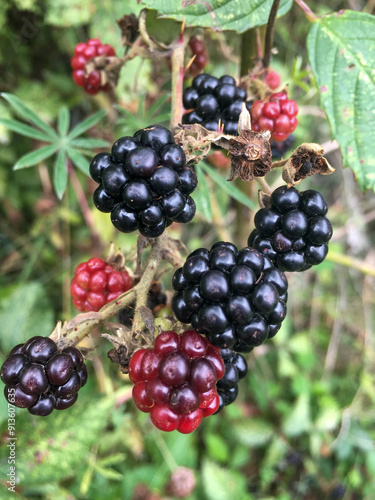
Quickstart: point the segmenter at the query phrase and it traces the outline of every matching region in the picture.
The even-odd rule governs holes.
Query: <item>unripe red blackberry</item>
[[[238,352],[250,352],[252,348],[263,343],[285,318],[286,312],[285,294],[288,286],[284,273],[272,266],[270,261],[254,248],[245,248],[239,251],[234,244],[226,242],[218,242],[212,246],[211,250],[200,248],[191,253],[183,266],[174,273],[172,284],[176,292],[172,300],[172,309],[178,320],[184,323],[191,323],[194,329],[205,335],[212,344],[220,348],[232,348]]]
[[[156,336],[154,348],[142,349],[135,352],[129,361],[129,378],[135,384],[133,388],[133,398],[136,405],[143,412],[150,413],[151,420],[158,429],[165,431],[177,430],[182,433],[186,434],[191,432],[199,426],[203,418],[215,413],[219,406],[219,399],[216,388],[216,382],[221,379],[224,374],[224,365],[219,350],[210,345],[206,339],[191,329],[180,335],[172,331],[165,331]]]
[[[111,153],[100,153],[94,157],[90,165],[90,175],[99,185],[93,196],[95,207],[102,212],[111,212],[111,221],[118,230],[127,233],[139,229],[140,233],[149,238],[159,237],[172,222],[188,223],[194,218],[196,207],[190,195],[198,184],[195,172],[187,166],[184,150],[175,143],[172,133],[166,127],[155,125],[136,132],[133,137],[122,137],[113,144]]]
[[[251,125],[253,130],[257,132],[267,130],[271,132],[271,141],[282,142],[286,140],[292,132],[296,129],[298,122],[296,117],[298,113],[298,106],[294,100],[289,100],[286,92],[277,92],[262,100],[255,101],[252,105],[250,110],[251,118]]]
[[[270,208],[261,208],[255,215],[254,221],[256,229],[249,235],[248,243],[265,255],[281,270],[290,272],[307,270],[314,265],[320,264],[325,258],[328,252],[328,243],[332,236],[332,225],[326,216],[328,209],[327,201],[319,192],[312,190],[300,192],[293,187],[281,186],[272,193],[270,200],[271,204]]]
[[[106,304],[114,300],[132,287],[132,282],[131,278],[126,270],[118,271],[113,267],[100,258],[93,258],[88,261],[82,263],[77,266],[70,288],[74,306],[80,311],[98,311]]]
[[[111,57],[116,55],[112,46],[108,44],[102,44],[99,39],[91,39],[86,43],[79,43],[75,48],[75,54],[71,60],[71,65],[73,69],[73,79],[76,84],[83,87],[86,93],[91,95],[95,95],[100,91],[108,92],[112,90],[111,86],[107,82],[106,84],[102,83],[100,71],[94,70],[88,75],[85,69],[87,62],[96,57],[101,56]]]
[[[55,409],[59,410],[70,407],[77,399],[79,389],[87,383],[87,370],[81,352],[73,347],[68,347],[60,351],[54,341],[48,337],[37,336],[30,339],[25,343],[14,347],[1,367],[0,376],[5,385],[5,396],[8,401],[18,407],[25,408],[32,414],[42,416],[47,416]]]

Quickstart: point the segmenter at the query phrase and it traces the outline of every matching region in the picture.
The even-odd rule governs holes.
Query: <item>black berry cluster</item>
[[[196,173],[186,165],[186,159],[183,149],[175,143],[172,133],[164,126],[156,125],[138,131],[131,137],[122,137],[113,144],[111,153],[100,153],[95,156],[90,165],[90,175],[99,185],[93,195],[95,207],[102,212],[111,212],[111,221],[118,230],[128,233],[139,229],[140,233],[149,238],[158,237],[164,232],[165,228],[173,222],[187,223],[193,219],[196,209],[193,199],[189,196],[194,190],[197,184]]]
[[[224,362],[225,370],[224,376],[217,382],[216,386],[220,401],[218,410],[215,412],[218,413],[226,406],[234,402],[238,394],[238,383],[240,379],[244,378],[248,370],[246,359],[241,354],[237,353],[230,349],[221,349],[221,355]]]
[[[256,229],[249,235],[248,244],[267,256],[279,269],[290,272],[307,270],[314,265],[320,264],[325,258],[328,252],[328,242],[332,236],[332,227],[330,221],[325,217],[328,207],[326,200],[319,192],[312,190],[301,192],[292,187],[281,186],[273,192],[270,199],[271,203],[270,208],[262,208],[256,213],[254,221]]]
[[[87,383],[87,370],[81,352],[73,347],[67,347],[60,352],[55,342],[47,337],[37,336],[29,339],[26,343],[15,346],[3,364],[0,373],[2,381],[6,384],[4,393],[7,400],[14,405],[21,408],[27,408],[32,415],[47,416],[55,409],[60,410],[68,408],[74,404],[77,399],[79,389]]]
[[[218,79],[208,74],[200,74],[193,79],[192,86],[186,89],[183,94],[183,104],[186,110],[191,111],[183,116],[183,123],[190,124],[197,123],[212,131],[216,131],[219,124],[219,119],[224,125],[224,133],[232,135],[238,135],[238,122],[243,102],[246,100],[246,91],[240,87],[236,87],[235,80],[230,75],[225,75]]]
[[[156,282],[152,284],[152,285],[148,293],[147,300],[147,306],[155,315],[159,310],[160,308],[165,306],[167,302],[167,296],[162,290],[160,283]],[[136,304],[134,303],[119,311],[119,319],[120,323],[130,328],[131,328],[134,317],[134,313]]]
[[[269,259],[265,257],[256,249],[247,247],[239,251],[233,243],[219,242],[212,246],[210,251],[204,248],[197,249],[189,255],[184,265],[174,273],[172,284],[177,293],[173,297],[172,308],[178,320],[184,323],[191,323],[195,330],[205,335],[214,346],[221,348],[232,348],[237,352],[248,352],[276,334],[286,314],[286,303],[288,283],[284,273],[279,269],[273,267]]]

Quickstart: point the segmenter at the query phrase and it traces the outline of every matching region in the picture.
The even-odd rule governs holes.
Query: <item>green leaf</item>
[[[340,144],[344,164],[352,169],[362,190],[371,189],[375,190],[375,157],[373,151],[373,134],[375,111],[375,17],[364,13],[349,11],[341,11],[318,19],[311,26],[307,40],[308,51],[311,64],[320,92],[321,103],[326,113],[331,126],[332,135]]]
[[[173,0],[143,0],[143,4],[150,8],[158,11],[158,15],[180,21],[186,20],[186,26],[195,26],[208,27],[220,30],[231,30],[242,33],[251,28],[267,24],[267,23],[273,0],[254,0],[250,1],[236,0],[228,0],[224,2],[221,0],[213,0],[209,2],[185,2]],[[291,8],[292,0],[281,0],[278,15],[280,16],[284,14]]]
[[[77,137],[85,132],[91,128],[95,125],[106,115],[106,110],[102,110],[95,113],[80,123],[72,129],[68,135],[69,138],[72,139]]]
[[[113,469],[107,468],[102,467],[98,465],[95,465],[95,470],[101,474],[101,475],[107,479],[115,480],[119,481],[123,479],[123,474],[122,474],[118,472]]]
[[[52,139],[56,139],[57,135],[53,128],[43,121],[38,115],[22,102],[19,98],[12,94],[8,93],[2,93],[0,94],[24,119],[30,121],[35,125],[42,130]]]
[[[67,133],[69,128],[70,122],[70,117],[68,108],[64,105],[60,110],[58,117],[58,129],[59,133],[63,136],[66,136]]]
[[[263,446],[265,444],[270,440],[274,432],[272,425],[259,418],[254,417],[248,420],[236,423],[232,429],[234,437],[236,438],[238,442],[252,448]]]
[[[0,119],[0,123],[16,133],[35,139],[47,142],[51,142],[51,137],[45,134],[39,130],[23,123],[12,119]]]
[[[169,45],[170,44],[179,37],[181,30],[181,23],[177,23],[176,21],[169,19],[163,19],[157,18],[157,12],[154,10],[146,10],[146,28],[148,34],[159,42]]]
[[[197,187],[194,192],[193,197],[197,208],[197,212],[201,214],[207,221],[212,222],[212,209],[210,199],[210,193],[208,185],[204,174],[199,163],[196,168],[198,183]]]
[[[247,500],[251,498],[246,492],[247,489],[245,476],[238,472],[223,468],[210,461],[204,460],[202,468],[202,480],[205,493],[207,500],[227,500],[231,499],[242,500]]]
[[[22,487],[30,487],[55,483],[61,479],[77,477],[77,471],[84,465],[91,448],[97,441],[107,424],[109,415],[113,406],[113,402],[110,398],[94,399],[84,399],[85,388],[80,390],[77,403],[67,411],[54,411],[52,415],[39,419],[34,419],[32,424],[22,426],[20,422],[17,444],[17,479]],[[9,465],[3,461],[0,465],[0,472],[4,478],[9,471]]]
[[[207,448],[208,455],[215,460],[225,463],[228,459],[229,455],[229,449],[227,443],[223,438],[216,434],[208,433],[206,436],[205,441]]]
[[[17,170],[32,166],[37,164],[41,162],[55,153],[58,148],[58,145],[48,145],[50,146],[45,146],[38,149],[21,157],[14,166],[12,170]]]
[[[81,138],[83,139],[74,139],[74,140],[70,142],[70,145],[75,147],[87,149],[104,148],[109,147],[109,142],[101,139]]]
[[[0,312],[0,323],[2,327],[1,346],[4,351],[8,351],[15,345],[23,342],[35,335],[49,335],[53,328],[53,312],[45,292],[41,284],[36,282],[31,282],[17,288],[7,297],[2,297]]]
[[[304,433],[309,431],[311,427],[310,408],[310,396],[305,392],[298,397],[294,407],[289,414],[285,420],[283,426],[283,430],[285,434],[289,437],[296,437]]]
[[[201,167],[212,179],[216,183],[230,196],[251,209],[255,208],[254,202],[250,199],[231,182],[226,181],[218,172],[210,167],[205,163],[200,163]]]
[[[80,153],[76,150],[72,148],[68,148],[67,151],[69,157],[73,164],[86,175],[89,176],[89,168],[90,162]]]
[[[64,150],[60,150],[57,155],[56,160],[54,167],[54,173],[53,180],[54,188],[58,198],[61,199],[65,191],[67,185],[68,175],[66,160],[66,153]]]

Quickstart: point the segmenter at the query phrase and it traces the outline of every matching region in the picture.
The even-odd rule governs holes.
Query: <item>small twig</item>
[[[261,186],[263,191],[268,194],[270,195],[272,194],[272,190],[271,188],[266,181],[264,177],[255,177],[256,182]]]
[[[263,53],[262,40],[260,28],[256,28],[255,31],[256,38],[257,56],[260,61],[263,57]]]
[[[184,24],[183,24],[177,47],[173,50],[171,59],[172,65],[171,95],[171,116],[170,127],[172,131],[182,122],[183,108],[182,100],[183,92],[183,80],[185,72],[184,69],[184,65],[185,41],[183,32],[184,28]]]
[[[94,220],[91,211],[87,202],[87,199],[78,178],[70,161],[67,158],[67,163],[68,175],[70,179],[73,189],[75,193],[86,224],[90,231],[92,238],[93,247],[100,248],[102,247],[100,236],[96,229]]]
[[[303,0],[294,0],[297,5],[302,9],[305,14],[306,18],[311,22],[313,22],[317,20],[317,17],[313,12]]]
[[[268,20],[265,38],[265,44],[263,60],[263,65],[266,69],[269,66],[271,57],[271,53],[273,42],[274,28],[277,15],[278,7],[279,9],[280,0],[274,0],[271,9]]]
[[[333,252],[329,252],[326,258],[326,260],[331,262],[355,269],[361,272],[366,275],[375,277],[375,267],[367,264],[367,263],[360,260],[352,257],[348,255],[345,255]]]

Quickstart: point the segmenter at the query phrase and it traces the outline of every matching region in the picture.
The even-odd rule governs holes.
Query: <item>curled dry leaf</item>
[[[285,163],[283,167],[282,176],[283,179],[290,187],[298,184],[307,177],[316,174],[329,175],[336,171],[323,156],[324,150],[319,144],[311,143],[304,143],[297,148],[291,156]]]
[[[131,46],[136,39],[138,35],[139,26],[138,25],[138,18],[133,14],[125,15],[120,19],[116,21],[121,31],[121,41],[123,46]]]
[[[258,201],[260,208],[269,208],[271,205],[271,198],[270,194],[263,192],[265,191],[259,190],[258,193]]]
[[[229,146],[229,152],[231,159],[231,172],[228,180],[233,180],[238,177],[244,181],[250,181],[255,177],[262,177],[271,169],[272,163],[272,157],[270,143],[270,132],[256,132],[249,130],[243,130],[238,136],[231,138]]]

